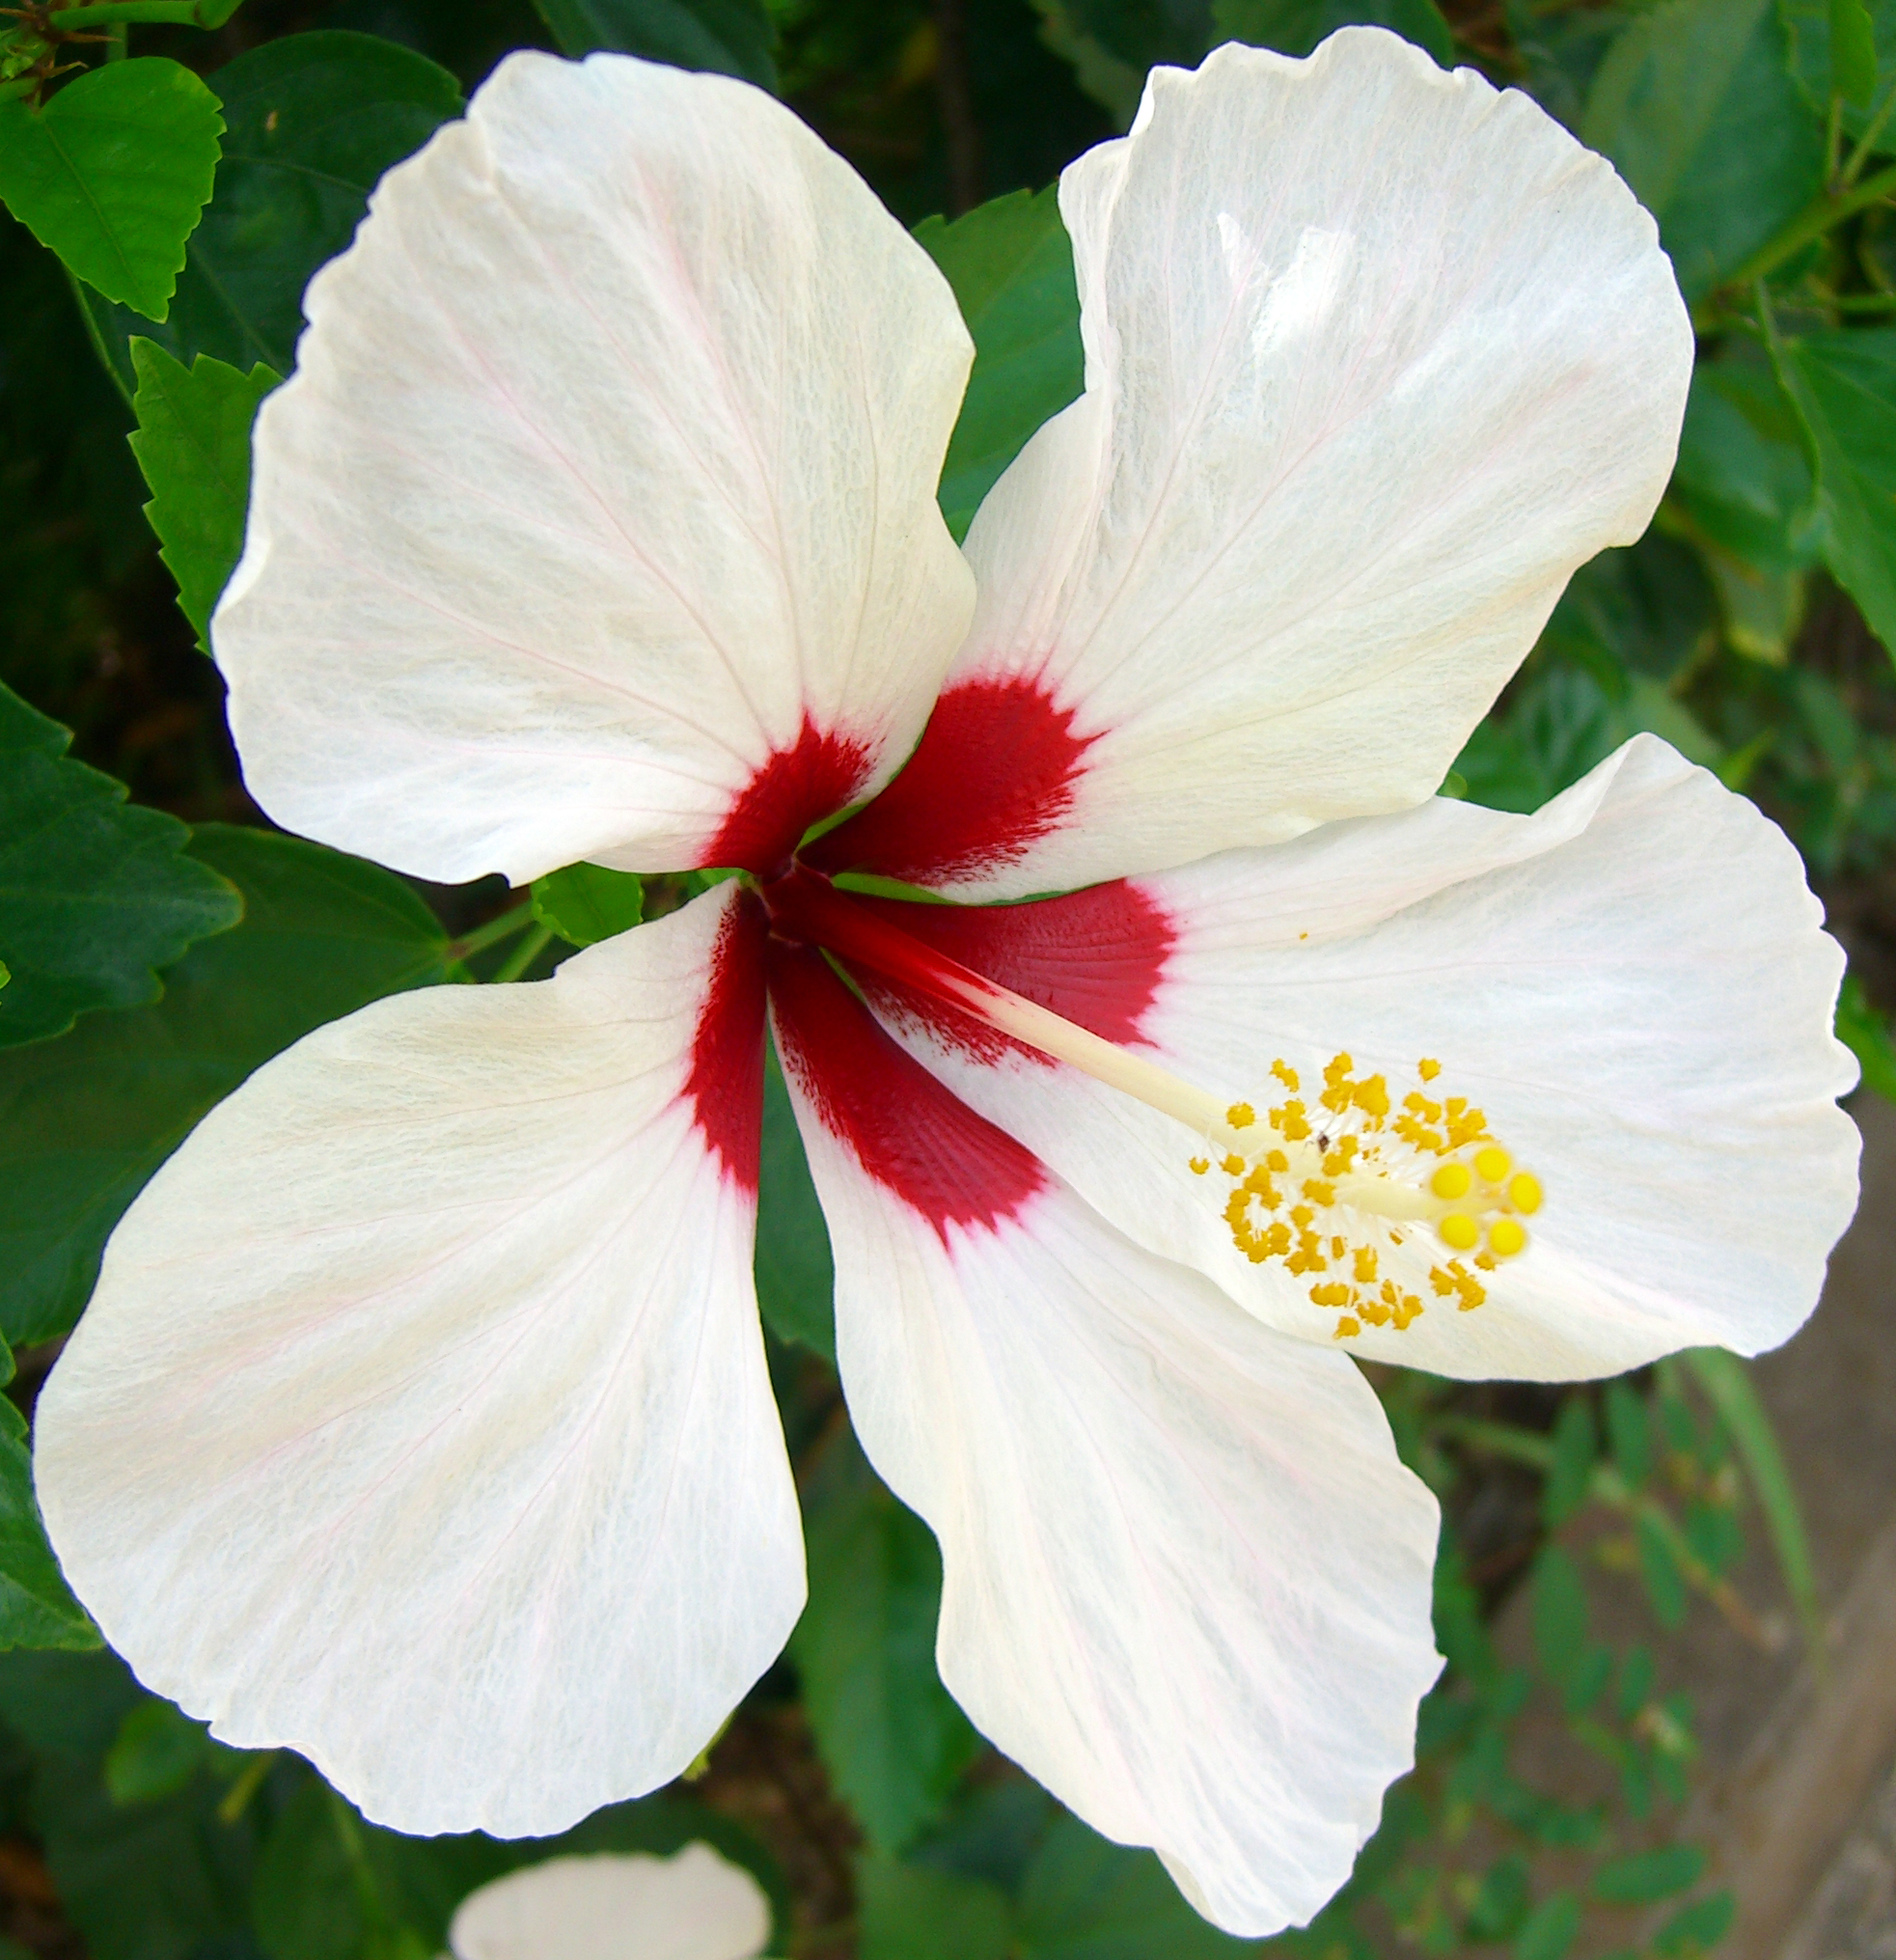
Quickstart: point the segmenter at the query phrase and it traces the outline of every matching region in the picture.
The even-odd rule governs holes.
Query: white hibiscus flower
[[[1305,63],[1237,46],[1152,78],[1133,132],[1082,157],[1060,183],[1083,301],[1086,393],[1027,445],[956,551],[932,495],[971,356],[948,288],[864,185],[787,111],[744,84],[611,58],[515,57],[377,196],[354,247],[313,283],[297,373],[261,412],[248,546],[213,629],[250,788],[281,823],[426,878],[725,865],[748,874],[525,985],[406,994],[319,1031],[256,1073],[161,1169],[112,1238],[93,1303],[40,1402],[39,1489],[70,1581],[138,1673],[239,1746],[295,1746],[372,1816],[402,1830],[543,1834],[678,1775],[782,1647],[805,1598],[798,1517],[751,1286],[764,1023],[775,1031],[835,1246],[838,1366],[867,1454],[942,1541],[941,1675],[984,1732],[1104,1835],[1157,1848],[1199,1910],[1241,1934],[1306,1919],[1339,1885],[1413,1749],[1415,1705],[1439,1670],[1428,1619],[1436,1520],[1352,1354],[1465,1375],[1591,1376],[1697,1342],[1767,1348],[1805,1318],[1855,1197],[1855,1132],[1832,1103],[1855,1070],[1829,1030],[1841,964],[1789,842],[1748,804],[1643,736],[1532,818],[1428,799],[1580,562],[1644,529],[1668,474],[1692,358],[1689,322],[1652,223],[1612,172],[1532,105],[1374,31],[1345,31]],[[854,872],[927,886],[955,906],[866,897]]]
[[[693,1842],[668,1859],[646,1854],[598,1854],[561,1857],[516,1870],[475,1891],[457,1908],[450,1928],[451,1960],[757,1960],[770,1937],[770,1902],[753,1875],[701,1842]]]

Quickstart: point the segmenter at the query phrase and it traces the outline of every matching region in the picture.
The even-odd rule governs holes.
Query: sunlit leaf
[[[65,756],[70,733],[0,686],[0,950],[11,977],[0,996],[0,1050],[61,1034],[82,1013],[151,1001],[161,991],[157,971],[179,958],[193,942],[233,925],[242,903],[227,880],[182,852],[191,833],[169,814],[127,803],[122,784]]]
[[[292,365],[305,288],[319,266],[350,243],[371,189],[388,167],[409,154],[464,107],[454,76],[410,49],[373,35],[326,30],[270,41],[215,70],[228,127],[211,202],[190,244],[164,329],[152,334],[122,312],[105,317],[101,328],[128,387],[136,385],[125,345],[128,333],[144,332],[182,364],[203,353],[248,373],[259,361],[285,374]]]
[[[206,648],[210,614],[241,553],[249,494],[251,428],[262,398],[281,381],[278,372],[259,362],[248,374],[202,353],[187,370],[146,337],[134,337],[129,345],[138,386],[132,404],[139,423],[129,441],[153,497],[145,511],[161,544],[161,557],[178,584],[179,604]]]
[[[165,319],[192,232],[210,194],[224,124],[217,97],[189,69],[158,56],[105,64],[74,78],[38,110],[22,99],[0,101],[0,200],[76,274],[107,297],[155,320]]]
[[[639,924],[643,915],[643,881],[636,875],[582,862],[533,880],[531,903],[534,917],[574,947],[584,948],[627,930]]]

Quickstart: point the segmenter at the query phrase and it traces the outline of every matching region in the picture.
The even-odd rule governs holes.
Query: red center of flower
[[[970,684],[947,693],[911,762],[876,801],[799,852],[796,843],[811,823],[859,793],[869,764],[863,745],[811,729],[763,765],[735,803],[711,856],[753,871],[756,893],[736,902],[716,952],[689,1085],[700,1126],[733,1178],[756,1190],[764,998],[769,997],[784,1063],[827,1127],[875,1178],[937,1226],[995,1226],[1045,1185],[1048,1173],[1022,1146],[969,1109],[893,1039],[876,1016],[924,1026],[936,1038],[983,1063],[1039,1054],[993,1027],[982,1007],[1001,988],[1022,996],[1115,1043],[1137,1043],[1174,937],[1165,911],[1139,888],[1121,881],[1033,903],[994,906],[935,904],[866,896],[833,881],[845,868],[910,879],[964,875],[1013,861],[1066,814],[1085,747],[1036,683]]]

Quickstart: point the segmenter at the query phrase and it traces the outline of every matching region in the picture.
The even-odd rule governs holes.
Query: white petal
[[[516,882],[585,857],[646,870],[731,861],[767,847],[723,834],[758,769],[808,745],[773,835],[861,795],[911,747],[972,608],[972,582],[933,499],[972,351],[948,285],[864,183],[789,111],[747,84],[605,54],[578,66],[529,51],[505,62],[458,122],[383,179],[354,245],[312,283],[296,375],[267,401],[257,426],[248,543],[212,629],[248,787],[285,826],[437,880],[502,870]]]
[[[853,1420],[877,1471],[936,1531],[946,1571],[937,1655],[945,1683],[988,1736],[1108,1837],[1157,1848],[1196,1908],[1234,1933],[1263,1934],[1307,1918],[1340,1886],[1378,1817],[1382,1791],[1412,1760],[1415,1705],[1438,1670],[1428,1616],[1437,1508],[1422,1485],[1400,1467],[1377,1399],[1344,1358],[1285,1340],[1245,1316],[1195,1275],[1133,1246],[1011,1143],[959,1107],[883,1037],[839,982],[826,1007],[808,981],[788,992],[773,971],[773,1017],[837,1256],[837,1351]]]
[[[700,1841],[670,1857],[608,1854],[559,1858],[514,1871],[470,1894],[454,1914],[450,1936],[454,1960],[756,1960],[768,1939],[772,1922],[768,1900],[754,1876]]]
[[[1132,133],[1069,166],[1059,191],[1080,277],[1089,392],[1037,434],[987,499],[967,540],[981,598],[944,698],[1000,703],[985,737],[952,712],[922,745],[910,796],[941,807],[903,823],[895,806],[857,829],[863,865],[969,895],[1012,897],[1185,863],[1220,847],[1281,841],[1324,820],[1409,806],[1431,793],[1583,560],[1643,532],[1670,471],[1693,356],[1690,323],[1653,223],[1613,172],[1522,95],[1437,66],[1391,34],[1341,30],[1306,61],[1226,45],[1194,73],[1155,69]],[[1006,682],[1038,689],[1046,706],[1034,759],[1062,759],[1030,811],[1004,778],[1005,821],[970,803],[983,740],[1019,740],[1024,719]]]
[[[409,1833],[548,1834],[680,1773],[782,1647],[805,1596],[797,1511],[751,1291],[756,1131],[762,1024],[756,941],[734,884],[670,918],[576,955],[547,983],[398,995],[310,1035],[218,1107],[151,1182],[111,1238],[94,1299],[39,1401],[36,1477],[48,1528],[69,1580],[138,1676],[240,1748],[297,1748],[373,1819]]]
[[[1363,1326],[1353,1350],[1452,1376],[1565,1379],[1614,1373],[1690,1344],[1716,1343],[1751,1355],[1787,1339],[1815,1306],[1827,1254],[1855,1206],[1857,1132],[1832,1100],[1854,1083],[1855,1063],[1830,1032],[1843,954],[1826,933],[1795,850],[1772,823],[1656,738],[1640,735],[1533,817],[1448,802],[1328,828],[1277,849],[1232,852],[1137,885],[1171,925],[1156,999],[1138,1029],[1163,1065],[1220,1095],[1264,1107],[1283,1094],[1267,1072],[1278,1056],[1299,1070],[1314,1117],[1321,1066],[1339,1050],[1388,1078],[1398,1104],[1423,1056],[1443,1063],[1430,1093],[1463,1092],[1486,1112],[1492,1133],[1546,1186],[1527,1254],[1486,1276],[1487,1304],[1464,1313],[1436,1298],[1426,1274],[1447,1253],[1423,1234],[1403,1255],[1382,1245],[1384,1267],[1429,1304],[1406,1332]],[[1337,1323],[1276,1259],[1254,1267],[1237,1252],[1219,1213],[1229,1183],[1185,1170],[1194,1143],[1175,1123],[1067,1070],[1018,1057],[988,1063],[899,1010],[891,1025],[946,1083],[1037,1152],[1133,1238],[1200,1269],[1273,1327],[1326,1342]]]

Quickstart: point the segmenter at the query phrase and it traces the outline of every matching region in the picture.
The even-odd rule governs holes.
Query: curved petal
[[[755,1960],[770,1938],[771,1915],[767,1897],[754,1876],[701,1842],[691,1843],[670,1858],[616,1854],[563,1857],[519,1869],[472,1892],[456,1911],[449,1934],[453,1960]]]
[[[1126,888],[1140,902],[1090,899],[1096,927],[1049,1005],[1094,1023],[1100,975],[1140,1007],[1133,1039],[1180,1077],[1262,1110],[1285,1096],[1268,1070],[1279,1057],[1299,1073],[1314,1121],[1323,1065],[1340,1051],[1403,1093],[1465,1094],[1546,1192],[1525,1255],[1479,1278],[1486,1302],[1466,1312],[1428,1277],[1448,1256],[1427,1231],[1395,1248],[1359,1218],[1336,1228],[1376,1245],[1382,1273],[1425,1304],[1406,1330],[1364,1323],[1349,1344],[1358,1352],[1456,1377],[1576,1378],[1614,1373],[1688,1345],[1715,1343],[1754,1354],[1787,1339],[1815,1306],[1828,1252],[1855,1209],[1857,1132],[1833,1100],[1853,1084],[1856,1065],[1830,1031],[1843,962],[1789,841],[1754,808],[1654,737],[1640,735],[1533,817],[1441,800],[1398,816],[1339,824],[1272,850],[1232,852]],[[1061,1066],[974,1041],[935,1011],[876,985],[871,997],[908,1046],[963,1097],[1039,1154],[1132,1238],[1199,1269],[1272,1327],[1328,1343],[1339,1322],[1278,1259],[1250,1264],[1221,1217],[1229,1180],[1189,1173],[1194,1142],[1177,1124]],[[958,956],[992,970],[966,926]],[[1415,1071],[1425,1056],[1442,1066],[1426,1086]]]
[[[38,1404],[37,1483],[50,1534],[73,1587],[138,1674],[238,1747],[295,1747],[375,1819],[406,1833],[547,1834],[679,1774],[783,1644],[805,1596],[796,1506],[750,1282],[762,1035],[757,926],[732,885],[668,919],[580,953],[543,984],[437,989],[388,999],[305,1037],[217,1108],[151,1181],[112,1235],[94,1300]]]
[[[972,582],[933,500],[972,352],[949,289],[865,184],[789,111],[748,84],[605,54],[575,65],[531,51],[507,60],[456,123],[384,179],[353,246],[312,282],[297,372],[259,415],[247,547],[212,626],[249,788],[285,826],[439,881],[501,870],[516,883],[581,858],[652,870],[770,853],[722,833],[773,758],[795,792],[774,825],[788,836],[874,785],[913,745],[972,607]]]
[[[1181,864],[1219,848],[1280,841],[1331,819],[1400,808],[1429,796],[1583,560],[1644,530],[1671,467],[1692,360],[1690,326],[1653,223],[1616,176],[1526,98],[1465,69],[1449,75],[1393,35],[1341,30],[1306,61],[1226,45],[1194,73],[1155,69],[1132,133],[1069,166],[1060,188],[1082,291],[1088,392],[1036,435],[984,503],[966,544],[981,589],[975,620],[916,760],[885,799],[830,842],[830,858],[970,896],[1013,897]]]
[[[1198,1277],[1128,1242],[1011,1140],[969,1114],[880,1034],[862,1007],[811,955],[774,953],[772,1013],[837,1256],[837,1349],[853,1420],[876,1469],[937,1532],[945,1572],[938,1653],[943,1680],[983,1731],[1095,1828],[1116,1840],[1155,1846],[1198,1910],[1234,1933],[1264,1934],[1307,1918],[1341,1885],[1378,1818],[1382,1790],[1412,1762],[1415,1706],[1439,1669],[1429,1626],[1435,1502],[1398,1461],[1377,1399],[1346,1358],[1282,1339],[1238,1311]]]

